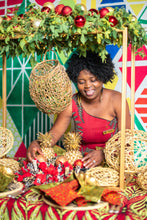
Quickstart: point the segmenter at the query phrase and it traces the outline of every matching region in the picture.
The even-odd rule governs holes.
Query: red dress
[[[72,104],[72,116],[74,121],[75,131],[80,133],[82,137],[81,151],[84,153],[94,149],[96,149],[96,147],[105,147],[105,143],[118,131],[118,125],[117,120],[115,117],[114,119],[110,121],[105,119],[93,116],[87,113],[82,106],[80,102],[78,96],[79,98],[78,93],[73,95]]]

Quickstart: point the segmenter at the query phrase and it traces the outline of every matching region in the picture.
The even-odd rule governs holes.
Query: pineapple
[[[38,141],[40,141],[40,144],[42,151],[47,159],[51,159],[55,157],[55,153],[53,148],[51,146],[52,138],[51,133],[50,135],[47,131],[45,134],[39,133],[38,137]]]
[[[81,141],[81,137],[79,133],[72,132],[68,132],[68,133],[64,135],[63,144],[66,150],[66,153],[64,155],[68,160],[70,164],[71,162],[72,166],[77,159],[81,159],[83,158],[82,154],[79,150],[80,145]]]

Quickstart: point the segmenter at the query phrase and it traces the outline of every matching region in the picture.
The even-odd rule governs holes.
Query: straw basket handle
[[[50,49],[49,49],[47,50],[46,51],[44,55],[43,60],[44,62],[45,60],[45,59],[47,52],[51,52],[50,51],[54,52],[54,53],[56,56],[56,60],[58,60],[58,58],[57,54],[54,50]]]

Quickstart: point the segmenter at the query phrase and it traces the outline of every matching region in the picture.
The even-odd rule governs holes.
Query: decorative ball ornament
[[[85,15],[87,12],[87,7],[83,4],[76,4],[74,9],[75,9],[80,6],[81,11],[83,11]]]
[[[45,12],[47,15],[49,13],[51,9],[48,7],[43,7],[41,10],[41,12]]]
[[[108,12],[113,12],[114,10],[114,8],[110,7],[105,7],[110,11]]]
[[[135,15],[132,15],[132,20],[130,21],[134,22],[138,19],[137,18]]]
[[[89,12],[91,12],[92,17],[94,14],[99,14],[99,11],[96,9],[90,9]]]
[[[56,6],[55,9],[55,13],[60,15],[64,6],[64,4],[60,4]]]
[[[118,21],[116,18],[116,17],[113,16],[109,16],[109,22],[113,23],[109,25],[112,27],[113,27],[117,25]]]
[[[74,22],[76,26],[81,28],[82,27],[85,25],[86,20],[84,16],[80,15],[79,15],[74,18]]]
[[[99,12],[100,14],[100,18],[103,18],[105,16],[107,15],[105,14],[109,13],[109,10],[107,8],[102,8],[102,10],[101,8]]]
[[[41,21],[40,19],[37,19],[32,22],[32,26],[35,28],[39,28]]]
[[[62,9],[61,13],[63,16],[67,16],[72,14],[72,8],[69,6],[64,6]]]
[[[51,9],[52,10],[56,9],[55,8],[54,4],[50,2],[45,2],[43,5],[43,7],[47,7]]]
[[[2,165],[0,167],[0,192],[3,192],[8,186],[12,181],[14,177],[14,174],[11,168],[5,167]]]

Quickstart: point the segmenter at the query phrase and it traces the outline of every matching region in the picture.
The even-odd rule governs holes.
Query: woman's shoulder
[[[118,98],[120,99],[121,97],[121,93],[118,91],[110,89],[105,88],[104,91],[106,95],[113,98],[113,97]]]

